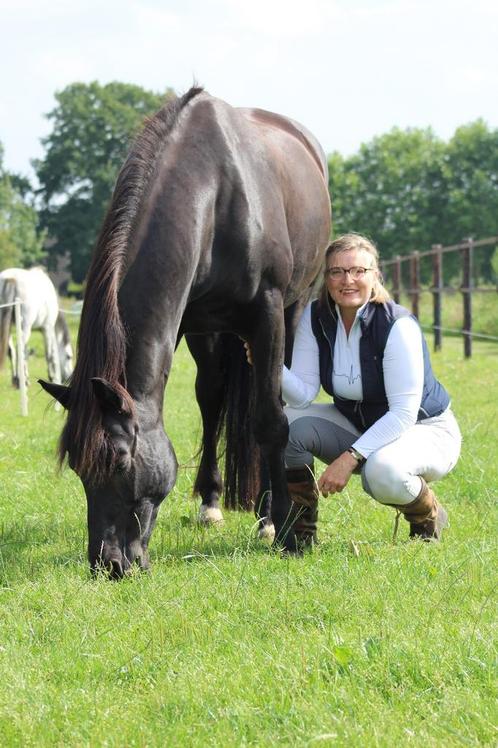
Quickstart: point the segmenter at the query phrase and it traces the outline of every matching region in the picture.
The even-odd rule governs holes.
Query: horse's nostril
[[[117,559],[113,559],[108,562],[107,566],[109,570],[109,575],[111,579],[120,579],[124,576],[124,572],[122,563]]]
[[[116,580],[120,579],[124,576],[125,572],[121,558],[113,557],[104,558],[100,555],[95,561],[91,563],[91,571],[94,576],[99,576],[101,575],[109,579]]]

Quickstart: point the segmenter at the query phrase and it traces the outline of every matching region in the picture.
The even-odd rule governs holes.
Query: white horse
[[[51,381],[58,382],[64,381],[72,374],[73,353],[67,324],[63,314],[59,309],[57,294],[53,283],[43,269],[35,268],[28,270],[17,268],[11,268],[0,272],[0,306],[13,303],[16,297],[21,299],[22,335],[25,352],[25,368],[26,382],[28,382],[28,374],[27,367],[28,351],[27,347],[32,329],[41,330],[44,337],[48,375]],[[14,306],[4,306],[0,311],[0,367],[1,369],[8,349],[12,368],[12,381],[15,387],[19,385],[19,376],[16,353],[10,333],[10,329],[14,316]]]

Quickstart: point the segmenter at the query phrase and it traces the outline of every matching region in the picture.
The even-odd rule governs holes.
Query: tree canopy
[[[46,157],[34,163],[40,187],[42,225],[46,227],[53,242],[50,251],[52,256],[70,252],[72,276],[77,282],[84,279],[89,263],[92,250],[110,198],[117,173],[125,158],[131,143],[146,117],[153,114],[173,93],[170,88],[163,93],[153,93],[135,85],[115,82],[104,85],[94,82],[71,84],[55,95],[57,106],[47,115],[53,126],[52,131],[42,142],[46,149]]]
[[[29,267],[40,261],[44,256],[43,246],[45,234],[38,231],[38,214],[34,207],[30,186],[27,180],[14,174],[10,174],[3,168],[3,148],[0,143],[0,270],[9,267]]]
[[[350,231],[364,233],[375,240],[384,259],[416,250],[426,250],[436,243],[446,245],[458,243],[467,237],[481,238],[498,235],[498,130],[490,130],[482,119],[459,128],[448,143],[436,137],[430,129],[393,130],[361,146],[358,153],[346,158],[335,152],[329,158],[329,185],[332,203],[335,235]],[[479,272],[487,279],[491,277],[491,250],[486,255]],[[449,272],[458,259],[448,256],[445,266]]]
[[[498,234],[498,130],[491,129],[481,120],[459,128],[448,143],[437,137],[431,129],[394,129],[363,144],[355,154],[345,157],[336,152],[329,156],[329,183],[333,212],[334,235],[351,230],[367,234],[378,243],[383,258],[429,248],[433,243],[454,244],[471,235],[477,238]],[[73,280],[80,281],[84,279],[117,173],[144,118],[155,112],[173,92],[154,93],[133,85],[116,82],[104,85],[73,83],[56,95],[57,107],[48,115],[53,130],[43,141],[46,150],[45,157],[35,163],[39,184],[41,225],[47,229],[50,240],[50,255],[70,253]],[[11,180],[9,185],[21,197],[26,186]],[[489,257],[485,274],[492,273]]]

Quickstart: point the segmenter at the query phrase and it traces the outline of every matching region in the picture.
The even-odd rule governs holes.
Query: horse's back
[[[256,131],[271,130],[277,133],[282,142],[286,144],[293,141],[299,143],[315,162],[325,181],[328,181],[328,165],[326,156],[320,144],[313,134],[303,125],[294,119],[269,111],[257,108],[241,108],[237,110],[250,122],[254,125]]]
[[[30,269],[16,268],[8,268],[0,273],[0,280],[14,282],[16,286],[16,295],[20,298],[23,305],[23,314],[29,327],[37,328],[55,324],[58,312],[58,302],[56,290],[52,282],[43,269],[35,267]]]
[[[208,158],[218,179],[216,204],[218,227],[229,234],[232,244],[260,242],[267,260],[277,251],[276,245],[311,264],[316,264],[317,249],[321,253],[328,242],[330,230],[330,200],[328,192],[328,171],[326,157],[319,143],[309,130],[299,123],[282,115],[255,108],[236,108],[205,93],[189,103],[184,142],[187,148],[193,143],[209,154]]]

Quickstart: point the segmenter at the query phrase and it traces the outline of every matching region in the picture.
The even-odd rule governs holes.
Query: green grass
[[[497,745],[496,673],[493,669],[496,639],[496,544],[498,477],[496,446],[498,438],[498,344],[476,343],[474,358],[463,361],[461,340],[445,339],[443,353],[433,356],[436,371],[450,391],[464,437],[463,457],[454,472],[436,487],[450,514],[451,527],[438,547],[408,541],[406,522],[392,543],[393,513],[369,500],[355,477],[345,493],[321,502],[319,548],[301,559],[281,559],[255,540],[251,515],[227,512],[225,526],[206,530],[196,525],[197,502],[191,499],[200,418],[193,400],[193,366],[184,347],[179,350],[167,392],[166,422],[181,464],[176,488],[162,506],[151,544],[152,572],[115,583],[90,578],[86,563],[86,508],[80,481],[68,470],[57,476],[53,453],[64,416],[52,410],[36,384],[31,386],[29,419],[20,417],[18,394],[10,389],[6,371],[0,374],[0,742],[1,746],[132,746]],[[45,374],[37,340],[37,356],[31,363],[32,380]]]

